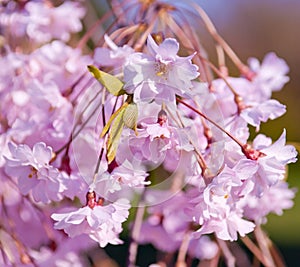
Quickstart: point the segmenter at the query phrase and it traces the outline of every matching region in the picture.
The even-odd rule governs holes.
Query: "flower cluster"
[[[83,234],[88,234],[91,238],[99,243],[102,248],[109,243],[114,244],[119,244],[123,242],[118,238],[118,234],[123,230],[121,224],[127,219],[128,215],[129,204],[127,200],[120,200],[106,206],[102,206],[102,199],[96,200],[95,192],[89,192],[87,195],[87,206],[74,211],[61,214],[53,214],[51,217],[56,221],[55,226],[56,229],[62,229],[71,237]]]
[[[139,244],[151,243],[164,253],[178,253],[177,264],[183,263],[186,258],[209,261],[217,259],[227,241],[235,241],[261,227],[269,213],[282,214],[283,210],[292,207],[295,190],[290,188],[286,180],[286,166],[297,161],[297,151],[292,145],[286,144],[286,129],[276,141],[259,132],[261,124],[279,117],[286,112],[286,106],[272,98],[272,92],[281,90],[289,79],[287,75],[289,69],[285,61],[272,52],[267,54],[261,63],[252,57],[246,66],[235,57],[227,44],[219,43],[218,47],[232,59],[240,73],[238,77],[230,76],[221,59],[219,68],[210,61],[193,29],[195,22],[185,18],[182,13],[186,8],[159,1],[132,1],[130,5],[111,2],[126,13],[115,19],[124,24],[114,23],[98,41],[89,46],[87,42],[97,28],[87,29],[81,40],[77,42],[85,13],[83,2],[63,1],[59,6],[49,1],[37,0],[33,1],[1,1],[0,8],[1,57],[0,62],[0,168],[1,178],[0,201],[1,222],[0,226],[1,266],[86,266],[83,257],[79,257],[81,251],[89,251],[96,241],[101,248],[111,244],[121,244],[122,224],[129,219],[129,208],[137,208],[135,219],[128,224],[132,239],[129,251],[129,263],[134,266],[136,259],[134,248]],[[249,126],[254,126],[257,132],[255,139],[250,138]],[[201,7],[196,7],[193,15],[202,16]],[[204,23],[210,31],[211,23],[205,16]],[[131,5],[135,7],[137,16],[131,17]],[[78,46],[71,46],[72,35]]]

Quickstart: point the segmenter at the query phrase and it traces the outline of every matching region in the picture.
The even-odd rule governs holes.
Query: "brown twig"
[[[268,241],[265,234],[261,228],[260,225],[257,225],[254,231],[255,236],[257,240],[259,246],[265,258],[265,266],[268,267],[276,267],[274,261],[270,252],[269,247]]]
[[[255,244],[248,236],[244,236],[246,237],[242,237],[241,240],[245,245],[253,254],[260,262],[266,266],[267,264],[267,263],[264,256],[261,251]]]
[[[242,74],[248,74],[249,70],[248,66],[242,63],[242,62],[236,54],[223,38],[220,36],[211,20],[204,10],[198,5],[191,1],[189,1],[198,13],[202,19],[208,31],[216,42],[221,46],[232,61],[237,67]]]
[[[229,137],[236,143],[240,146],[242,150],[244,149],[244,145],[237,139],[231,134],[219,125],[204,114],[202,112],[195,108],[190,105],[184,101],[177,97],[176,99],[177,101],[178,102],[184,105],[193,111],[201,116],[212,124],[224,133]]]
[[[189,244],[191,236],[191,232],[189,231],[187,231],[184,236],[179,249],[176,263],[175,267],[186,267],[186,257]]]
[[[128,265],[128,267],[136,267],[136,261],[138,250],[138,243],[137,241],[139,237],[142,224],[145,211],[144,198],[145,192],[145,188],[142,194],[137,210],[131,233],[131,237],[132,239],[129,246]]]
[[[236,258],[235,260],[235,258],[229,249],[225,241],[218,238],[216,238],[218,244],[224,256],[228,267],[235,267]]]

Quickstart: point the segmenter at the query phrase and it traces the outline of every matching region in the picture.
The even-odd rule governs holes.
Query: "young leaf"
[[[123,90],[124,83],[114,76],[100,70],[96,67],[92,65],[87,65],[88,69],[99,82],[112,94],[116,96],[118,96],[122,95],[126,93],[125,90]]]
[[[107,143],[107,155],[108,163],[110,163],[114,160],[120,140],[121,136],[124,126],[134,130],[137,135],[136,127],[137,125],[138,113],[138,109],[136,104],[132,102],[132,97],[130,94],[121,107],[113,113],[109,120],[104,127],[102,131],[100,136],[103,137],[108,131],[110,127]]]
[[[106,124],[102,130],[101,134],[100,135],[101,138],[106,134],[113,121],[121,111],[122,115],[124,111],[124,109],[128,106],[128,102],[125,102],[118,110],[113,113],[109,120]]]
[[[107,143],[107,155],[108,163],[111,163],[115,157],[120,140],[120,139],[124,125],[123,119],[123,115],[125,111],[125,109],[124,108],[119,111],[112,124],[111,123],[111,127]]]
[[[137,127],[138,111],[137,105],[134,103],[130,103],[126,108],[123,115],[123,121],[126,127],[127,127],[133,130],[137,133],[136,128]]]

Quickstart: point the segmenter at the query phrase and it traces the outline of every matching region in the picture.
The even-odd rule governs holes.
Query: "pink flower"
[[[40,247],[36,250],[30,250],[30,254],[35,261],[36,264],[40,267],[56,266],[59,267],[83,267],[87,265],[87,260],[81,255],[88,250],[94,248],[94,242],[87,236],[83,235],[75,237],[71,239],[69,238],[61,232],[55,231],[55,234],[61,234],[52,242],[55,242],[55,250],[52,248],[45,245]]]
[[[286,131],[284,128],[283,132],[276,142],[275,141],[272,145],[272,140],[263,135],[262,134],[257,136],[253,141],[253,147],[259,150],[267,156],[262,157],[258,160],[262,160],[269,158],[273,158],[277,160],[280,164],[285,165],[291,163],[295,163],[297,160],[297,151],[294,146],[290,145],[286,145]]]
[[[270,119],[273,120],[283,115],[286,111],[286,107],[278,101],[274,99],[264,98],[260,98],[259,96],[261,88],[256,86],[253,81],[252,83],[246,79],[241,77],[240,78],[228,77],[227,80],[241,98],[242,100],[242,105],[240,108],[237,103],[234,103],[234,96],[226,84],[223,79],[217,79],[213,81],[213,87],[215,90],[214,94],[216,95],[218,104],[221,109],[222,113],[225,118],[235,118],[235,120],[240,117],[244,120],[249,124],[255,127],[258,132],[261,122],[265,122]]]
[[[40,140],[47,140],[47,143],[55,149],[59,148],[64,144],[71,134],[72,124],[73,108],[70,102],[62,96],[57,85],[53,82],[41,83],[36,80],[31,81],[28,85],[27,93],[29,100],[23,108],[23,110],[28,109],[28,118],[22,117],[12,125],[12,129],[16,131],[18,127],[24,127],[28,126],[28,121],[30,121],[31,127],[31,132],[26,139],[26,143],[34,143]]]
[[[185,213],[185,208],[187,203],[187,199],[183,192],[179,192],[175,194],[168,190],[161,190],[149,191],[148,189],[146,196],[147,203],[151,204],[148,209],[149,216],[143,224],[140,235],[138,238],[138,242],[143,244],[152,243],[157,248],[164,251],[171,252],[176,251],[179,247],[187,230],[189,229],[190,222],[188,217]]]
[[[248,61],[250,67],[256,74],[253,80],[253,84],[256,86],[257,97],[261,97],[263,99],[269,99],[273,91],[277,91],[281,90],[284,85],[289,81],[289,77],[285,75],[289,72],[289,67],[285,61],[277,56],[274,52],[269,52],[264,58],[261,64],[259,62],[256,58],[250,58]]]
[[[12,230],[12,227],[5,227],[6,231],[12,231],[13,231],[15,235],[18,236],[23,245],[29,248],[33,247],[37,247],[48,242],[49,238],[47,235],[46,227],[52,227],[50,220],[38,209],[32,203],[29,199],[24,199],[14,182],[3,173],[3,169],[1,169],[1,184],[0,195],[2,199],[0,210],[1,214],[1,224],[9,226],[11,221],[15,222]],[[34,231],[35,235],[32,234]],[[40,221],[43,220],[43,223]],[[46,207],[42,205],[41,206]]]
[[[103,47],[99,47],[95,49],[94,54],[94,61],[101,66],[113,66],[116,70],[120,70],[123,66],[129,56],[134,53],[134,49],[131,47],[127,45],[121,46],[123,47],[118,47],[109,37],[109,36],[105,34],[104,37],[105,41],[109,47],[110,48]]]
[[[8,130],[14,137],[15,142],[28,144],[32,145],[37,142],[44,140],[55,149],[59,148],[65,143],[71,132],[73,119],[73,107],[69,99],[61,95],[72,86],[79,76],[86,72],[86,64],[89,57],[82,57],[80,51],[73,49],[59,41],[55,41],[50,44],[42,46],[33,53],[25,55],[18,53],[9,53],[0,60],[7,68],[0,70],[0,94],[2,102],[1,109],[2,118],[6,123]],[[9,77],[14,77],[14,79],[9,79]],[[80,64],[74,62],[80,61]]]
[[[56,221],[55,225],[55,229],[64,230],[70,237],[74,237],[83,234],[87,234],[90,238],[99,243],[100,247],[105,247],[108,243],[113,244],[121,244],[122,242],[118,236],[122,230],[122,222],[126,221],[129,213],[128,211],[130,207],[128,201],[124,199],[120,199],[114,203],[106,205],[107,206],[96,205],[93,207],[86,206],[77,210],[71,212],[61,213],[55,213],[51,215],[51,218]]]
[[[251,103],[250,106],[242,110],[241,115],[241,117],[251,125],[256,127],[257,132],[258,130],[261,122],[265,122],[270,119],[273,120],[283,115],[286,111],[286,106],[282,104],[278,101],[273,99],[270,99],[258,104],[251,106]]]
[[[35,71],[32,76],[36,77],[43,83],[54,82],[58,86],[59,90],[63,93],[71,87],[78,81],[78,78],[88,71],[87,70],[86,66],[92,63],[91,57],[87,55],[83,55],[80,49],[75,49],[70,46],[59,40],[55,40],[46,44],[35,50],[30,56],[30,61],[29,65],[33,66]]]
[[[143,101],[150,102],[152,99],[159,103],[163,101],[170,102],[175,102],[175,94],[182,96],[184,96],[189,93],[192,86],[192,80],[198,77],[197,66],[191,63],[193,55],[186,57],[181,57],[177,56],[179,49],[179,44],[174,38],[167,38],[158,46],[149,34],[147,42],[148,53],[135,53],[130,55],[125,63],[124,70],[125,90],[129,93],[134,95],[134,101],[137,102]]]
[[[213,179],[211,183],[206,186],[202,185],[198,192],[194,188],[189,194],[191,197],[191,206],[188,208],[187,213],[194,218],[195,222],[202,226],[195,234],[195,237],[200,237],[201,235],[215,232],[215,233],[220,239],[227,240],[237,240],[237,232],[242,236],[254,230],[254,224],[244,219],[243,218],[243,210],[239,206],[240,201],[243,199],[244,195],[240,193],[243,191],[244,181],[250,179],[257,168],[251,161],[241,161],[232,169],[225,165],[221,173]],[[246,168],[250,170],[241,171]]]
[[[43,43],[49,41],[54,38],[66,41],[70,40],[70,33],[79,32],[82,28],[81,20],[85,14],[85,10],[76,3],[67,0],[57,7],[51,6],[47,3],[43,1],[28,1],[24,6],[16,4],[9,4],[6,8],[1,10],[0,22],[0,26],[5,27],[7,31],[6,33],[18,37],[27,36],[31,39],[39,43]],[[66,15],[70,19],[66,20]],[[71,11],[72,16],[69,16]]]
[[[126,159],[121,165],[115,168],[111,174],[112,178],[116,181],[120,183],[121,186],[125,184],[126,185],[130,187],[140,187],[145,185],[149,185],[151,183],[150,181],[146,181],[146,176],[147,178],[148,174],[144,169],[143,167],[139,166],[135,166],[130,162]]]
[[[172,147],[171,143],[171,139],[173,135],[170,130],[170,128],[166,125],[161,125],[158,123],[141,123],[142,129],[138,129],[138,136],[131,136],[129,140],[129,146],[135,159],[138,159],[146,164],[150,164],[154,165],[157,164],[161,164],[165,158],[166,151]]]
[[[254,221],[259,224],[268,222],[266,216],[271,212],[277,215],[283,215],[283,209],[290,209],[294,204],[292,200],[295,196],[296,190],[288,188],[288,184],[284,181],[281,181],[264,191],[264,194],[260,197],[250,194],[245,198],[245,202],[244,213],[246,217]]]
[[[199,237],[204,234],[215,233],[217,237],[223,240],[236,241],[238,238],[238,233],[242,237],[249,233],[253,231],[255,227],[255,224],[242,218],[241,214],[234,212],[229,212],[225,218],[223,219],[214,218],[206,221],[205,222],[198,231],[194,233],[194,237]]]
[[[197,239],[191,239],[189,244],[188,253],[191,256],[197,258],[201,260],[209,260],[215,257],[218,251],[218,245],[207,236],[204,235]]]
[[[40,201],[44,203],[47,203],[51,201],[57,201],[63,198],[61,194],[64,190],[62,179],[58,170],[49,164],[49,163],[52,158],[52,148],[48,146],[44,143],[40,142],[35,144],[31,150],[29,146],[24,144],[18,145],[11,143],[8,144],[11,155],[10,157],[6,157],[6,163],[5,170],[8,175],[12,177],[16,177],[18,180],[18,185],[22,194],[27,195],[30,191],[35,201]]]
[[[181,167],[186,168],[186,166],[181,166],[181,161],[181,160],[186,159],[182,156],[187,154],[192,155],[193,147],[190,143],[186,131],[173,126],[169,126],[167,118],[163,121],[155,122],[153,118],[140,122],[140,127],[138,130],[138,135],[129,135],[127,139],[123,141],[119,148],[119,153],[117,156],[117,162],[120,164],[126,160],[133,162],[134,164],[140,164],[152,169],[164,163],[164,166],[167,170],[172,171]]]
[[[277,141],[272,144],[272,139],[260,134],[253,140],[253,147],[262,154],[258,157],[256,161],[258,166],[258,170],[254,175],[250,182],[254,183],[254,188],[256,196],[262,196],[262,195],[266,189],[284,179],[286,171],[286,164],[297,162],[297,152],[294,146],[285,144],[286,140],[286,131],[284,130],[282,134]]]

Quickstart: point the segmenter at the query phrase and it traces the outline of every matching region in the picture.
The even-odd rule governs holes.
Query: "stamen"
[[[160,77],[164,76],[165,79],[167,79],[166,74],[167,74],[169,69],[168,67],[169,66],[165,64],[160,62],[157,62],[155,65],[155,67],[156,75]]]
[[[92,209],[97,205],[96,199],[96,195],[94,191],[92,192],[88,192],[86,195],[86,205]]]
[[[36,178],[37,174],[37,170],[33,167],[31,167],[31,171],[28,175],[28,178],[33,178],[35,176]]]

